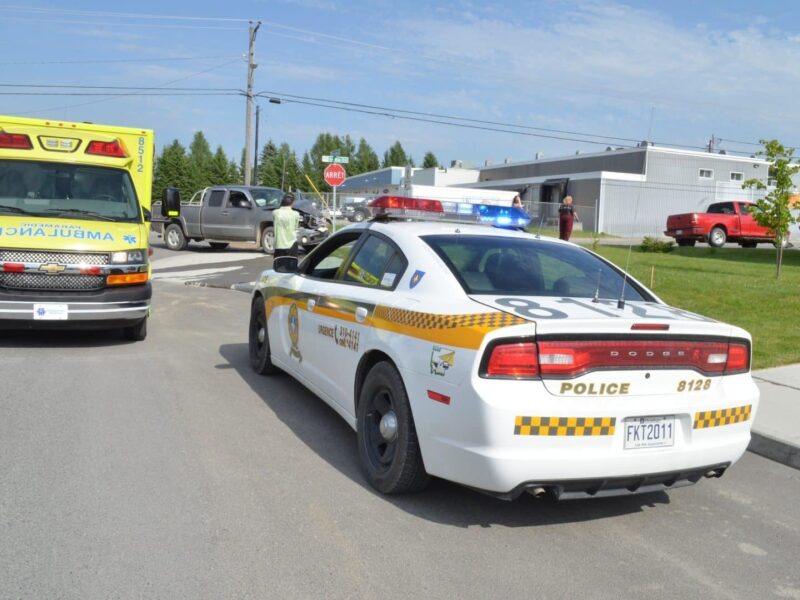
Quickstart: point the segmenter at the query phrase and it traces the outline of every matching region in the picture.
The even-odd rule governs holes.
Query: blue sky
[[[800,120],[796,109],[800,86],[800,18],[790,2],[687,1],[625,3],[563,0],[480,2],[466,0],[390,2],[386,0],[253,0],[110,3],[91,0],[51,3],[0,0],[0,83],[244,89],[246,76],[247,18],[264,21],[257,39],[256,90],[573,132],[581,135],[523,131],[576,139],[565,140],[462,128],[290,103],[275,105],[262,101],[261,140],[287,141],[302,154],[321,130],[366,138],[380,154],[397,139],[419,161],[431,149],[444,165],[457,158],[478,164],[532,158],[538,151],[549,157],[598,150],[614,142],[601,136],[703,146],[714,133],[727,150],[752,151],[756,148],[735,143],[773,136],[789,144],[800,144]],[[158,147],[176,138],[187,145],[196,129],[237,158],[243,145],[245,105],[241,96],[148,96],[141,93],[122,98],[74,96],[0,96],[0,113],[129,125],[156,129]]]

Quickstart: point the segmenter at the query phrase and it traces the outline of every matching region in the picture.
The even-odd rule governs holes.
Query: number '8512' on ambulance
[[[285,370],[325,401],[356,430],[359,455],[367,479],[379,492],[396,493],[420,490],[433,475],[511,500],[523,492],[565,499],[667,490],[721,475],[746,451],[759,394],[750,374],[751,338],[745,330],[666,305],[643,285],[591,251],[572,244],[511,230],[528,224],[527,216],[514,208],[384,196],[371,202],[373,220],[340,230],[298,264],[288,259],[263,273],[253,295],[249,334],[251,364],[262,375]]]

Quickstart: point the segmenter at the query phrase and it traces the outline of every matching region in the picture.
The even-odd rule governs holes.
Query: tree
[[[221,145],[217,147],[217,149],[211,160],[208,171],[209,179],[209,185],[224,185],[236,182],[235,174],[231,172],[231,164],[224,151]]]
[[[348,168],[348,172],[353,175],[373,171],[380,168],[380,160],[377,154],[362,136],[359,141],[358,147],[355,153],[354,159],[351,159],[350,168]]]
[[[209,144],[202,131],[197,131],[194,136],[189,148],[188,162],[190,187],[195,191],[199,190],[211,185],[210,170],[210,166],[213,158]]]
[[[769,171],[769,178],[774,181],[774,187],[768,192],[764,198],[757,200],[751,210],[754,218],[758,224],[768,229],[770,233],[775,234],[776,252],[776,278],[780,278],[784,246],[788,240],[789,226],[799,221],[790,211],[790,192],[793,187],[792,176],[800,170],[800,165],[790,163],[793,157],[794,149],[785,147],[777,140],[759,140],[765,149],[757,154],[763,156],[771,163]],[[749,179],[743,183],[742,188],[767,189],[767,185],[759,179]]]
[[[174,187],[178,188],[182,196],[188,199],[194,191],[189,171],[189,161],[184,148],[177,139],[163,149],[156,162],[153,185],[153,200],[161,200],[165,187]]]
[[[383,168],[394,166],[404,167],[410,164],[410,159],[407,155],[400,142],[396,141],[390,148],[385,151],[382,164]]]
[[[275,160],[276,168],[280,175],[277,187],[285,191],[301,189],[307,187],[307,183],[302,175],[300,166],[296,154],[287,143],[282,143],[277,152]]]
[[[439,166],[439,162],[438,160],[432,151],[428,151],[424,156],[422,166],[422,168],[433,168]]]
[[[258,171],[255,178],[256,182],[269,187],[280,187],[280,171],[276,164],[276,159],[278,150],[271,138],[264,146],[259,158]]]

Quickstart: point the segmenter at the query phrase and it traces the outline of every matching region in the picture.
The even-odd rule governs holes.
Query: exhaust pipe
[[[533,487],[527,490],[529,494],[536,498],[540,498],[548,494],[548,492],[546,488],[539,486]]]
[[[709,471],[704,474],[704,477],[709,478],[719,478],[724,474],[725,470],[724,468],[720,468],[716,469],[713,469]]]

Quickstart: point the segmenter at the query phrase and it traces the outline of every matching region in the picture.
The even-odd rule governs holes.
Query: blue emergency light
[[[369,205],[375,217],[406,219],[432,220],[465,223],[475,223],[504,228],[517,229],[524,229],[530,222],[530,217],[521,209],[514,207],[441,200],[422,199],[396,196],[382,196],[371,201]]]

